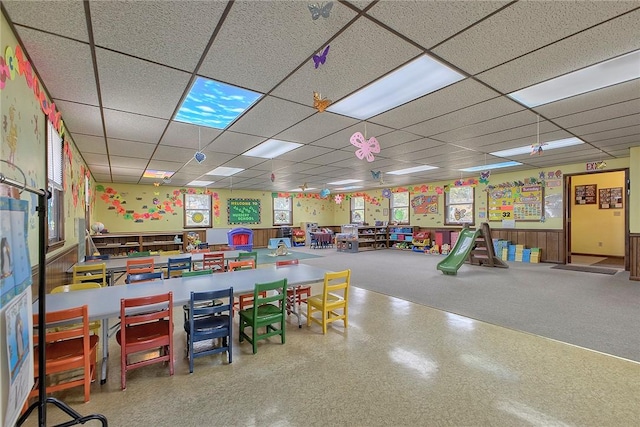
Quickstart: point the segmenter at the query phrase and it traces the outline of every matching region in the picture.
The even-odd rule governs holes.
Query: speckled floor
[[[196,359],[195,372],[190,375],[184,353],[185,340],[180,318],[176,318],[176,374],[171,378],[163,365],[151,365],[128,374],[127,391],[120,391],[119,348],[113,339],[110,344],[109,381],[102,386],[97,382],[92,385],[90,403],[82,403],[81,388],[57,395],[82,414],[100,413],[106,416],[110,426],[297,426],[321,425],[354,426],[636,426],[640,417],[640,364],[544,338],[500,327],[353,287],[350,304],[350,323],[347,331],[337,321],[324,337],[318,325],[297,329],[294,316],[288,320],[286,344],[281,345],[278,338],[262,341],[256,355],[251,354],[251,345],[234,340],[234,361],[230,366],[221,355]],[[69,419],[54,408],[47,412],[49,426]],[[25,425],[38,425],[34,414]]]

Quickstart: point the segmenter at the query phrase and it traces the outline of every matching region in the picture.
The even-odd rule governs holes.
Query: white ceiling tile
[[[107,156],[103,154],[93,153],[83,153],[83,156],[86,162],[91,165],[97,165],[108,166],[109,164]]]
[[[73,135],[79,134],[99,136],[103,136],[102,118],[99,107],[78,103],[59,100],[54,100],[61,114],[66,128]]]
[[[100,154],[106,155],[107,154],[105,141],[104,137],[92,136],[88,135],[76,134],[72,138],[78,149],[83,154],[87,153]]]
[[[612,119],[569,128],[569,130],[579,136],[583,135],[586,136],[590,134],[603,132],[605,131],[628,127],[640,124],[640,114],[633,114],[626,116]]]
[[[226,5],[224,2],[205,2],[199,1],[191,2],[186,8],[183,2],[175,1],[156,1],[151,8],[149,2],[135,1],[99,1],[91,3],[91,15],[96,45],[152,61],[169,65],[192,73],[219,20]],[[180,50],[174,47],[181,46]]]
[[[108,138],[126,139],[136,141],[151,143],[157,143],[167,125],[167,121],[165,120],[112,110],[105,109],[104,112],[106,130]]]
[[[78,1],[60,0],[62,1],[45,1],[3,0],[2,4],[6,9],[11,20],[14,23],[38,29],[82,41],[88,42],[88,34],[83,3]],[[23,28],[17,28],[20,34]]]
[[[166,171],[176,171],[183,167],[185,163],[179,162],[164,161],[156,160],[151,160],[146,168],[148,169]]]
[[[260,143],[265,141],[265,137],[261,137],[228,131],[226,131],[218,137],[204,150],[205,154],[209,152],[215,152],[233,154],[239,155],[247,151]]]
[[[178,161],[186,163],[188,161],[193,158],[197,148],[185,148],[179,147],[165,146],[159,145],[153,155],[152,160],[173,161]]]
[[[135,158],[140,158],[149,159],[156,147],[156,144],[144,143],[118,139],[116,138],[109,138],[107,141],[110,155],[134,157]]]
[[[103,106],[107,108],[167,119],[171,117],[188,85],[190,75],[186,73],[103,49],[96,49],[97,63],[98,65]]]
[[[619,103],[574,114],[561,117],[554,119],[554,122],[565,128],[573,128],[577,126],[613,119],[634,114],[640,114],[640,97],[633,100]]]
[[[303,162],[307,160],[332,151],[332,149],[321,147],[314,146],[310,145],[303,145],[303,146],[282,155],[277,158],[276,163],[278,159],[279,160],[285,160],[299,162]]]
[[[108,183],[112,182],[111,179],[111,175],[107,173],[96,173],[92,172],[93,177],[96,181],[98,183]]]
[[[122,174],[123,173],[121,169],[132,169],[136,171],[139,177],[143,173],[148,162],[147,159],[134,158],[121,156],[115,156],[111,155],[110,158],[111,166],[114,173]],[[132,171],[131,174],[135,174]]]
[[[263,98],[248,111],[239,118],[229,129],[230,131],[249,134],[269,138],[279,133],[314,113],[314,109],[309,107],[269,96]]]
[[[360,123],[327,136],[312,143],[313,146],[317,146],[336,149],[345,149],[353,146],[355,152],[355,146],[351,145],[350,140],[351,136],[357,132],[359,132],[368,139],[374,136],[378,138],[391,132],[391,129],[386,127],[371,123]]]
[[[359,161],[352,152],[344,151],[340,150],[336,150],[309,160],[306,162],[309,163],[319,165],[331,165],[332,163],[344,160],[351,159],[354,163]],[[366,162],[364,159],[362,162]]]
[[[442,143],[437,141],[431,140],[427,138],[422,138],[413,141],[398,145],[386,148],[386,147],[381,150],[381,155],[388,157],[393,157],[399,155],[410,153],[418,151],[428,150],[434,147],[442,145]]]
[[[206,146],[223,131],[203,126],[198,126],[185,123],[172,121],[167,129],[160,142],[161,145],[198,149],[199,143],[201,148]]]
[[[359,122],[359,120],[328,112],[321,113],[318,112],[273,137],[280,140],[302,143],[309,143],[321,138],[327,134],[332,133],[353,125]]]
[[[630,1],[602,2],[580,2],[580,7],[576,7],[574,2],[550,2],[525,1],[516,3],[476,25],[434,49],[436,54],[471,74],[475,74],[551,43],[559,39],[583,30],[604,20],[616,16],[636,7],[638,2]]]
[[[591,143],[614,138],[620,138],[638,134],[640,134],[640,125],[633,125],[614,129],[610,130],[580,135],[580,138],[587,142]]]

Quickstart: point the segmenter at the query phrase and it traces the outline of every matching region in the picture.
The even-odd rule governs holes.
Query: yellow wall
[[[571,177],[572,188],[570,197],[571,203],[571,253],[597,255],[624,256],[625,246],[624,242],[625,232],[625,226],[624,209],[600,209],[597,196],[596,204],[576,205],[575,190],[575,185],[596,184],[597,190],[606,188],[623,187],[623,208],[628,201],[624,194],[624,171],[583,175]]]

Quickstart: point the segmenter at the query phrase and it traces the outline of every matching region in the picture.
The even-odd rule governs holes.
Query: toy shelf
[[[96,249],[102,254],[107,254],[111,256],[126,256],[126,254],[133,251],[162,250],[177,250],[186,251],[187,231],[177,231],[175,232],[153,233],[132,233],[91,235],[91,238],[95,244]],[[182,241],[175,243],[174,239],[177,234]]]
[[[388,244],[389,248],[400,250],[412,250],[412,244],[413,234],[417,227],[407,226],[388,226]]]

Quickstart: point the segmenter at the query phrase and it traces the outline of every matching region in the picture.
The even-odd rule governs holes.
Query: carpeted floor
[[[592,273],[606,274],[613,275],[617,273],[616,269],[597,267],[581,265],[573,265],[575,264],[565,265],[559,264],[550,268],[555,269],[574,271]]]
[[[280,256],[271,256],[275,251],[271,249],[262,248],[254,250],[258,252],[258,264],[267,264],[274,263],[278,261],[296,259],[296,258],[300,260],[304,259],[315,258],[321,257],[321,255],[317,255],[300,251],[294,251],[290,249],[288,251],[288,255]]]
[[[535,264],[508,262],[510,268],[504,269],[463,265],[456,276],[447,276],[436,270],[436,265],[443,257],[396,250],[383,250],[358,253],[338,253],[328,250],[322,258],[310,259],[303,262],[336,271],[348,268],[352,269],[352,285],[497,325],[542,336],[640,362],[640,335],[637,328],[640,323],[640,287],[637,282],[629,280],[629,272],[619,271],[615,275],[587,274],[581,272],[553,269],[553,264]]]

